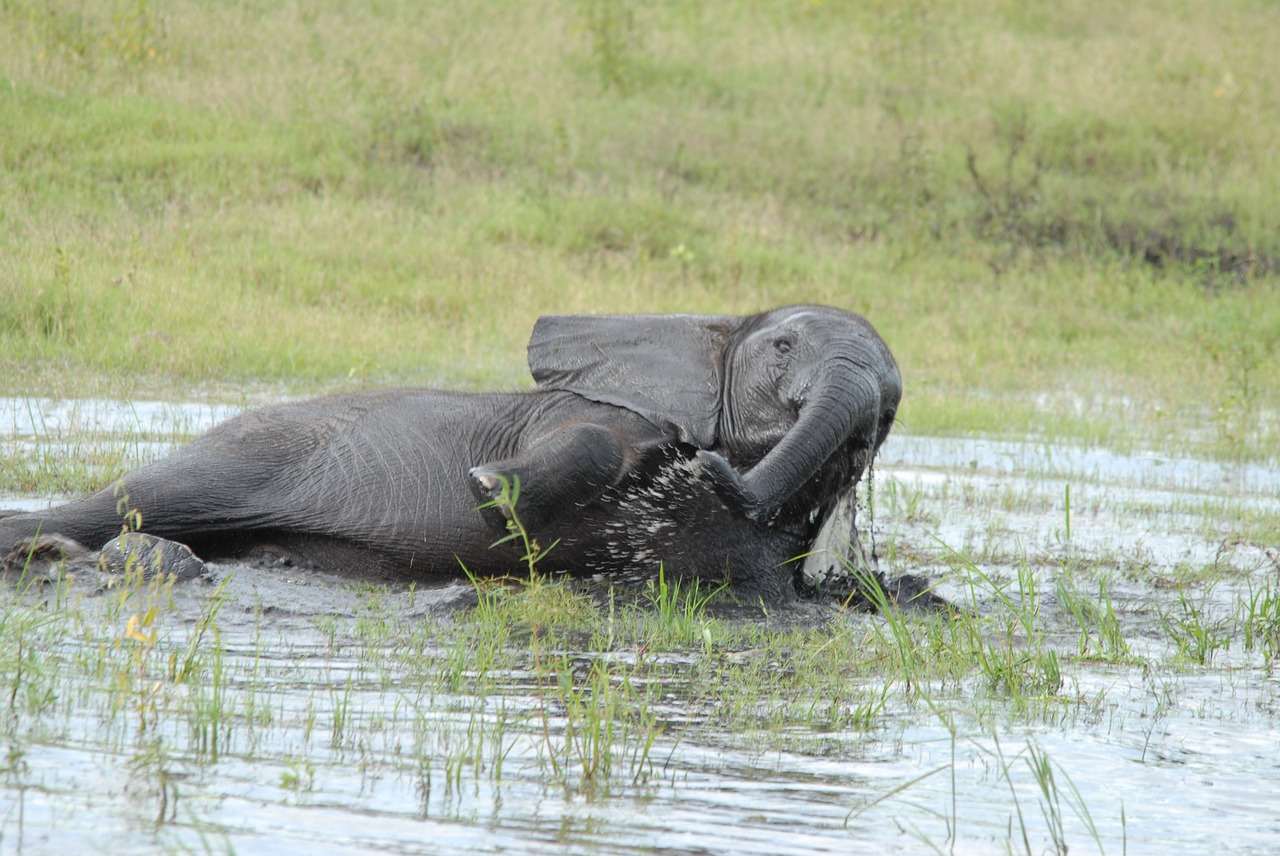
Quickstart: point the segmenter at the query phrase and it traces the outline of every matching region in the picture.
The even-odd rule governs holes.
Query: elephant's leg
[[[476,466],[469,471],[485,495],[496,500],[503,496],[503,483],[518,488],[516,513],[527,530],[536,531],[547,523],[588,504],[620,479],[628,464],[627,450],[614,431],[596,423],[579,423],[566,426],[530,445],[513,457]],[[504,515],[510,518],[511,508],[501,508]]]
[[[110,538],[120,533],[125,527],[125,516],[131,510],[116,494],[115,488],[108,488],[95,495],[41,511],[0,515],[0,554],[12,551],[16,553],[32,544],[39,536],[53,536],[95,550]]]
[[[92,496],[42,511],[0,515],[0,573],[24,572],[29,566],[49,569],[61,565],[92,568],[96,563],[99,547],[126,529],[126,517],[130,515],[131,507],[117,495],[117,488],[108,488]],[[136,517],[132,517],[128,525],[136,525]]]
[[[199,539],[250,531],[268,515],[255,501],[262,485],[267,484],[279,468],[273,460],[263,463],[230,454],[224,442],[198,442],[124,476],[121,480],[91,496],[45,510],[0,517],[0,552],[12,549],[18,541],[42,535],[60,535],[95,551],[125,530],[141,530],[158,537],[188,543]]]

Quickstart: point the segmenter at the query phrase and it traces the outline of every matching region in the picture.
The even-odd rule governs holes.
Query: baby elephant
[[[634,580],[666,575],[729,583],[745,597],[781,598],[818,589],[846,598],[866,565],[854,523],[856,486],[891,429],[902,391],[898,368],[887,347],[865,318],[834,308],[802,304],[747,317],[683,315],[547,316],[537,322],[527,352],[537,390],[512,394],[468,394],[423,390],[398,390],[336,395],[248,411],[97,494],[40,512],[0,515],[0,548],[15,547],[15,557],[41,537],[96,548],[121,534],[124,514],[145,534],[183,543],[203,559],[243,558],[265,547],[298,561],[353,574],[428,580],[473,573],[517,573],[525,568],[519,539],[501,544],[513,515],[546,553],[542,569]]]

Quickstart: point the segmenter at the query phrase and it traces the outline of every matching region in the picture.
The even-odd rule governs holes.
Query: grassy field
[[[1276,448],[1280,333],[1280,165],[1272,155],[1280,130],[1280,10],[1270,4],[1080,3],[1036,11],[1015,3],[925,4],[624,2],[294,4],[49,0],[3,0],[0,4],[0,388],[25,395],[223,394],[256,380],[300,390],[393,383],[512,388],[527,384],[522,348],[535,316],[551,312],[746,312],[793,301],[827,302],[868,314],[899,356],[908,389],[901,420],[913,432],[1029,432],[1116,444],[1149,443],[1219,456],[1270,457]]]

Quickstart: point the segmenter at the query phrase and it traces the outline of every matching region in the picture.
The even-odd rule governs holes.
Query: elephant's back
[[[297,422],[306,440],[306,453],[292,469],[281,473],[279,489],[286,492],[295,511],[306,514],[305,527],[392,546],[408,539],[420,540],[430,530],[432,542],[442,537],[462,537],[458,522],[478,503],[468,484],[467,471],[475,465],[477,424],[502,401],[454,393],[410,390],[347,395],[316,400],[294,411],[285,410],[265,422]]]
[[[505,533],[500,524],[476,509],[486,500],[468,473],[475,466],[515,455],[526,445],[572,421],[593,420],[616,426],[621,433],[653,439],[656,431],[637,415],[564,392],[492,393],[474,394],[429,390],[391,390],[337,395],[250,411],[216,429],[190,448],[192,453],[251,465],[230,467],[267,476],[261,484],[244,477],[245,493],[236,495],[257,530],[304,542],[352,546],[348,553],[327,549],[325,556],[343,556],[345,562],[365,551],[370,563],[414,576],[456,575],[460,560],[477,573],[518,571],[516,558],[505,549],[489,549]],[[608,509],[600,509],[597,527],[607,525]]]
[[[243,425],[237,432],[273,430],[272,443],[295,442],[306,451],[278,473],[260,501],[263,507],[274,509],[274,523],[282,530],[349,543],[368,551],[383,566],[397,567],[410,576],[456,575],[460,559],[472,568],[507,572],[515,569],[505,551],[490,551],[490,545],[506,533],[476,508],[487,500],[468,473],[474,466],[515,454],[530,435],[539,435],[566,416],[558,405],[561,393],[471,394],[426,390],[402,390],[334,396],[282,406],[260,415],[261,428]]]

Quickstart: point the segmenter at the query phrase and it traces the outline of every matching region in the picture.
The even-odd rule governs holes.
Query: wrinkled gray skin
[[[0,556],[12,545],[16,556],[38,534],[96,548],[119,534],[125,509],[140,510],[143,532],[187,545],[205,560],[252,557],[264,550],[313,565],[376,578],[435,579],[460,575],[460,563],[476,573],[518,573],[525,569],[514,545],[490,546],[506,534],[505,509],[476,507],[497,495],[501,479],[519,479],[518,516],[543,547],[556,542],[542,568],[631,579],[655,577],[661,564],[669,575],[731,582],[742,595],[778,598],[822,587],[841,597],[854,589],[839,560],[862,560],[854,526],[855,486],[891,429],[902,389],[895,361],[868,321],[826,306],[793,306],[754,316],[550,316],[538,320],[528,355],[538,390],[519,394],[470,394],[409,390],[343,394],[245,412],[167,457],[125,476],[121,485],[43,512],[0,515]],[[818,554],[806,562],[793,561],[816,547]]]

